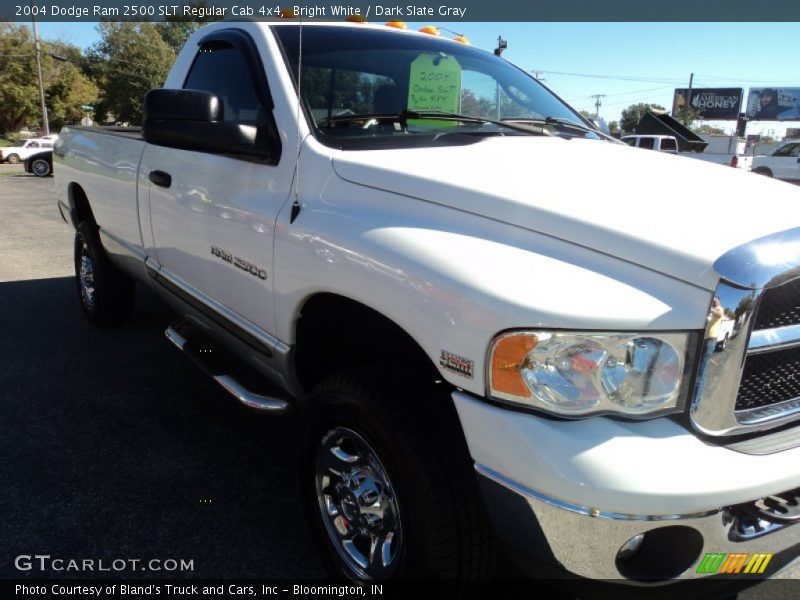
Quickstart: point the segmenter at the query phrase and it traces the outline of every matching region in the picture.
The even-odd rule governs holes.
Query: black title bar
[[[751,21],[772,22],[800,21],[800,3],[795,0],[771,0],[767,3],[748,0],[672,0],[666,3],[643,0],[561,0],[557,2],[506,0],[439,0],[402,3],[360,1],[344,2],[315,2],[311,1],[283,2],[263,0],[210,0],[203,2],[183,2],[172,0],[33,0],[4,0],[0,5],[0,21],[30,22],[32,18],[42,21],[74,22],[121,21],[154,21],[175,20],[202,21],[227,19],[270,20],[293,18],[305,21],[341,21],[347,19],[365,19],[369,22],[402,21],[431,23],[452,21],[473,22],[743,22]]]

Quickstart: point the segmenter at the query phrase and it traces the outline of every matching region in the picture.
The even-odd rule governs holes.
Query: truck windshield
[[[327,145],[343,148],[370,148],[467,143],[489,135],[560,135],[601,139],[591,129],[591,125],[532,77],[499,57],[463,44],[433,36],[367,26],[359,27],[314,25],[303,28],[279,25],[272,28],[282,46],[296,85],[299,79],[302,105],[318,139]],[[437,120],[436,115],[448,116]],[[302,38],[302,57],[299,51]]]

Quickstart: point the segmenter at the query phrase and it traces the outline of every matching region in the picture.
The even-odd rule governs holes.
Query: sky
[[[509,43],[503,57],[527,71],[539,71],[544,83],[575,108],[595,112],[595,94],[604,94],[599,114],[608,121],[619,120],[622,109],[636,102],[657,103],[671,110],[674,87],[688,87],[690,74],[694,73],[693,87],[741,87],[745,89],[745,101],[748,87],[800,87],[800,70],[797,63],[797,42],[800,38],[800,23],[433,23],[467,36],[474,46],[487,50],[494,50],[499,34]],[[83,47],[92,46],[99,38],[93,23],[39,23],[42,39],[61,39]],[[775,122],[754,122],[748,124],[747,134],[784,134],[786,125]],[[735,122],[712,123],[733,133]]]

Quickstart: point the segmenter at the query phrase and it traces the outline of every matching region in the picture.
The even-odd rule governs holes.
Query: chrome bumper
[[[729,509],[686,515],[634,515],[604,512],[559,501],[520,485],[485,467],[475,465],[489,512],[499,537],[520,554],[539,563],[550,563],[582,578],[656,583],[676,579],[684,580],[706,577],[714,573],[697,573],[705,553],[742,553],[775,555],[762,576],[769,576],[800,554],[800,524],[778,526],[751,538],[737,539],[737,522]],[[670,576],[636,577],[618,558],[619,549],[635,536],[645,533],[645,538],[668,528],[680,532],[677,537],[661,536],[655,550],[661,562],[684,557],[685,566],[674,562]],[[754,577],[743,573],[740,577]]]

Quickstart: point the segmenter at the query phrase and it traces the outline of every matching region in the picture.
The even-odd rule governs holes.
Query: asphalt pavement
[[[296,477],[293,438],[284,418],[261,417],[243,409],[166,340],[163,332],[176,316],[143,286],[138,286],[135,319],[117,330],[98,330],[87,324],[77,300],[72,263],[73,232],[62,221],[57,210],[52,178],[39,179],[0,168],[0,257],[0,396],[3,406],[0,422],[0,579],[20,576],[13,561],[20,554],[45,554],[66,558],[127,558],[193,560],[192,577],[311,579],[325,577],[302,513]]]
[[[193,571],[170,573],[170,577],[307,580],[326,577],[303,515],[297,478],[294,430],[285,417],[261,417],[243,409],[166,341],[163,332],[176,316],[148,290],[139,285],[134,320],[116,330],[95,330],[84,318],[77,299],[72,266],[73,231],[59,217],[52,178],[37,179],[18,168],[0,164],[0,324],[0,580],[24,576],[14,565],[17,556],[42,554],[69,559],[127,559],[192,561]],[[764,590],[758,586],[740,594],[740,598],[791,597],[797,586]],[[800,579],[800,562],[796,561],[777,577]],[[164,577],[164,572],[124,572],[123,577]],[[501,576],[518,577],[515,571],[506,569]]]

